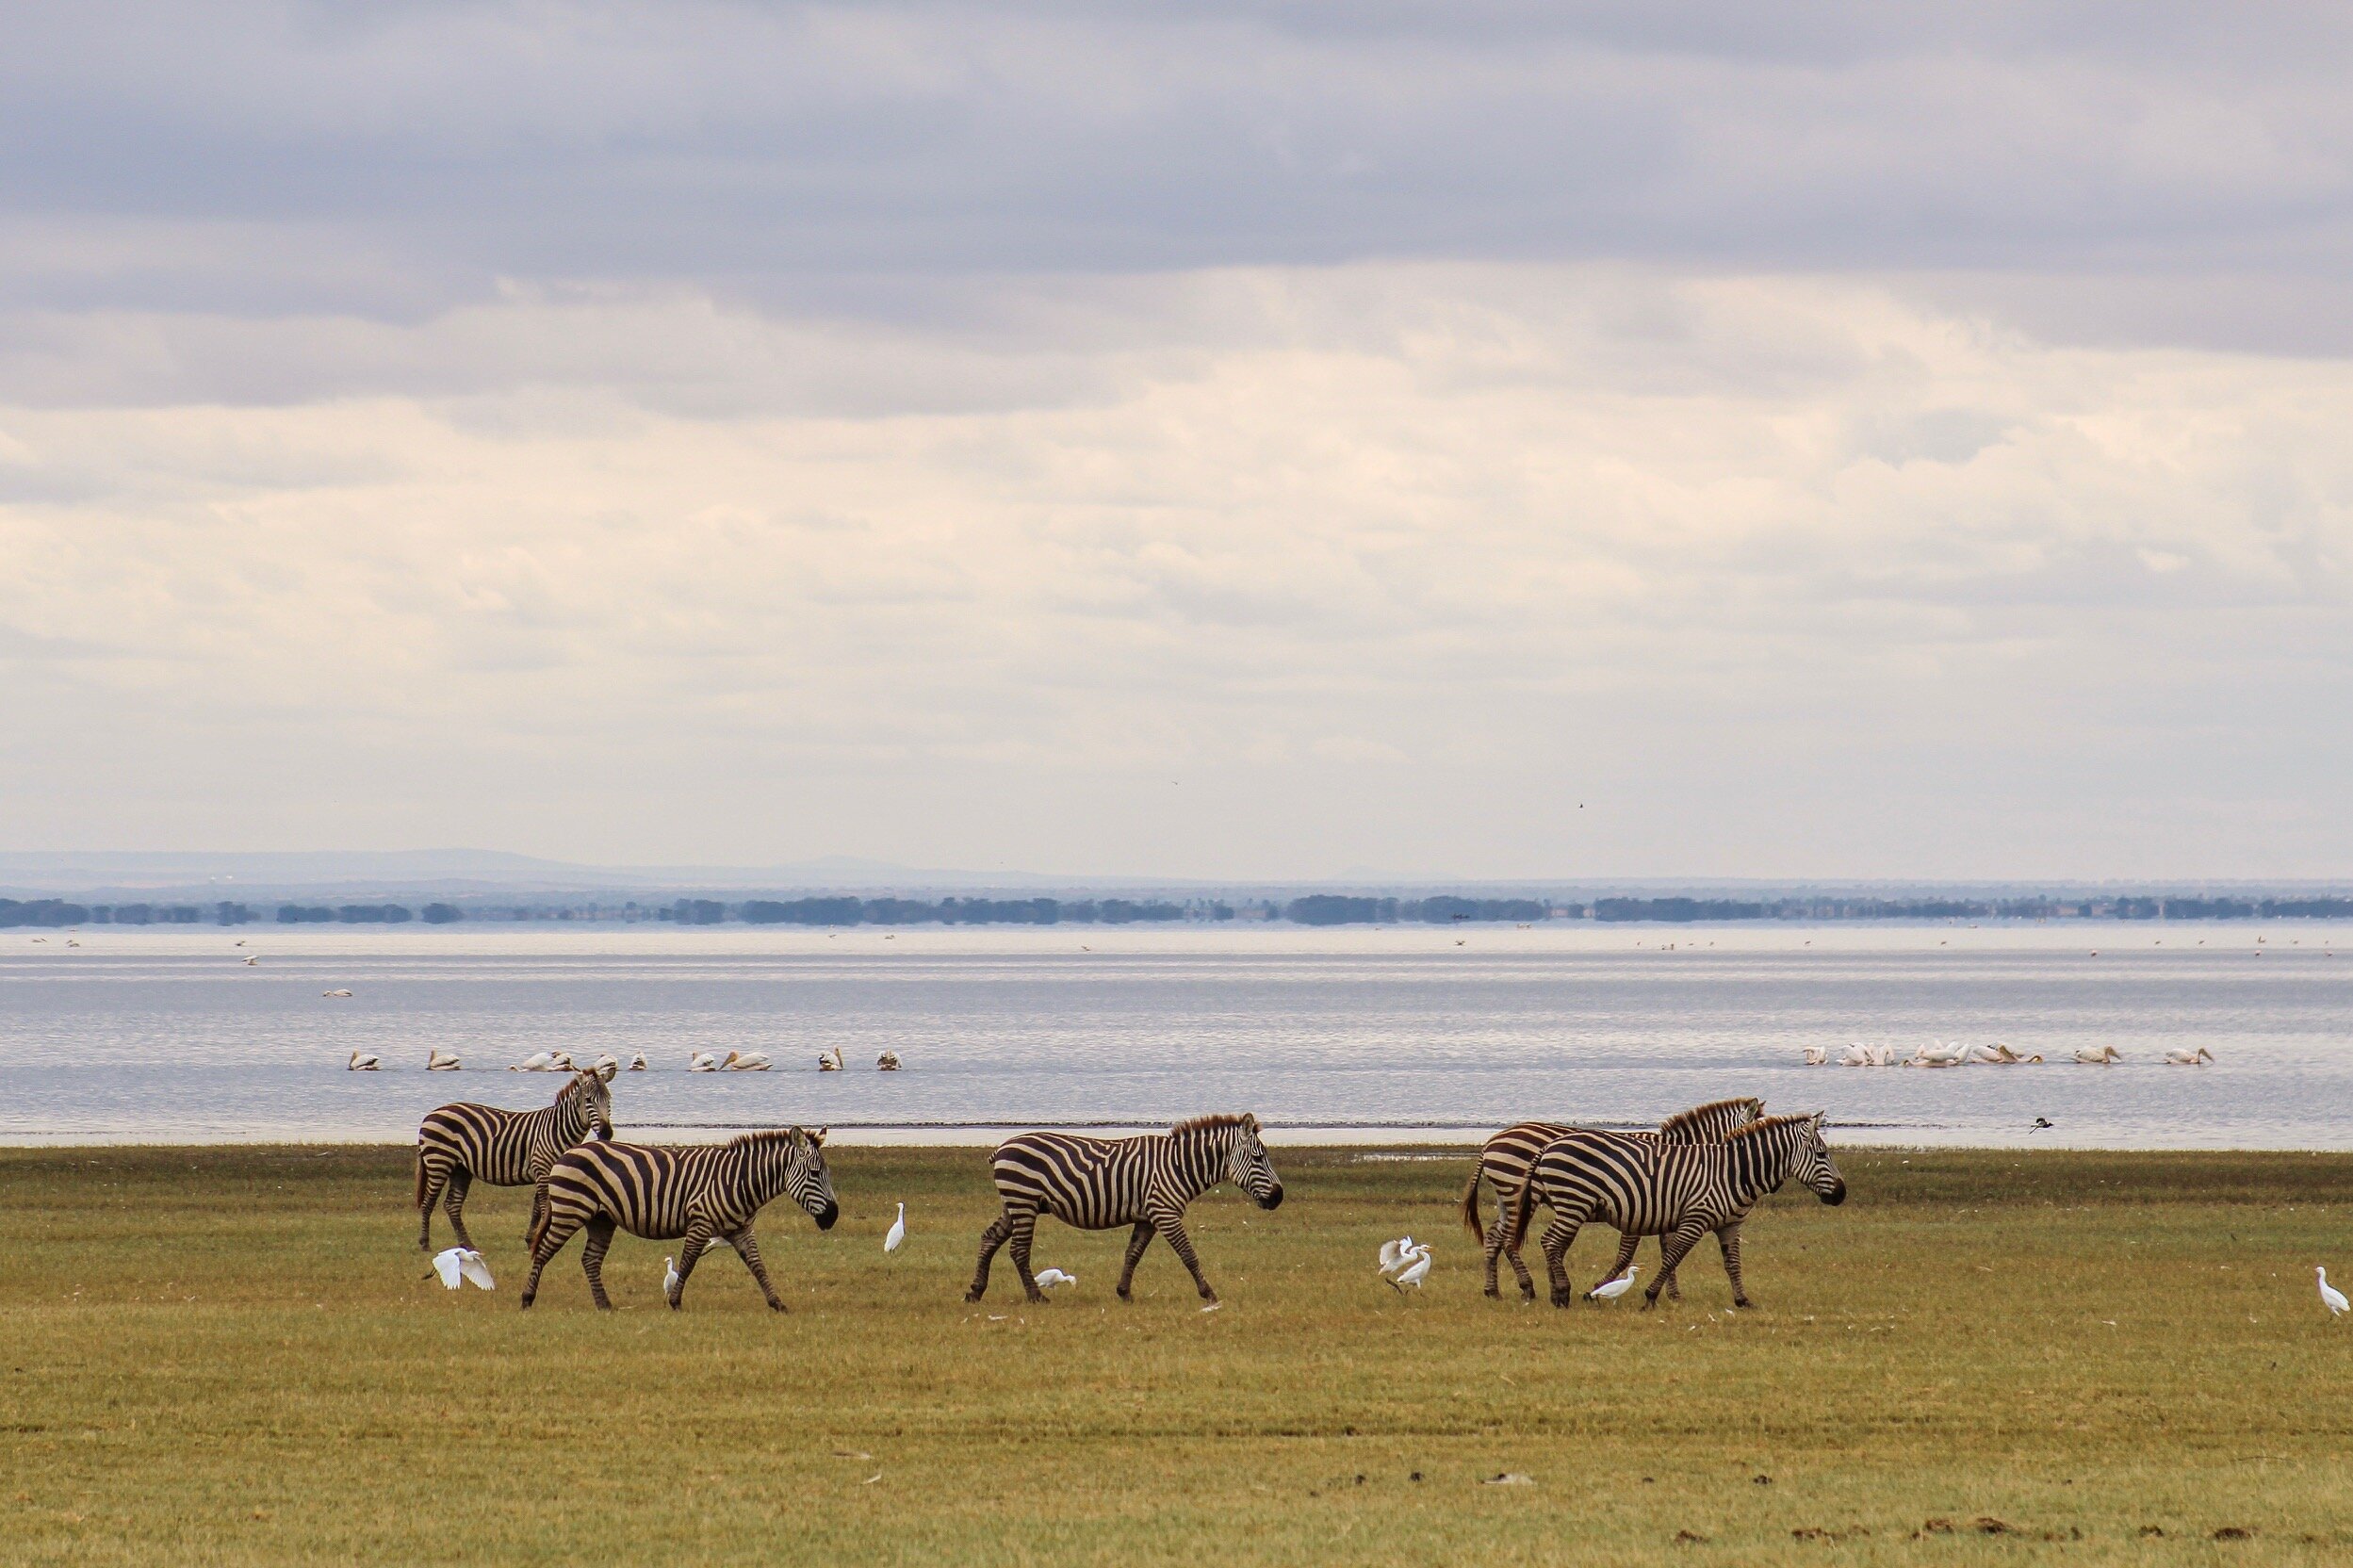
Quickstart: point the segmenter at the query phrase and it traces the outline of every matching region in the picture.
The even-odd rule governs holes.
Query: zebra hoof
[[[1500,1289],[1493,1285],[1484,1288],[1483,1294],[1487,1299],[1500,1299]]]
[[[1753,1300],[1744,1298],[1736,1298],[1733,1304],[1737,1308],[1745,1310],[1753,1307]]]

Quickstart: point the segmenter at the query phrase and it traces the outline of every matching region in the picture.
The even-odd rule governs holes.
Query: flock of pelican
[[[539,1052],[507,1068],[511,1071],[573,1072],[596,1070],[644,1071],[652,1070],[645,1053],[635,1053],[626,1062],[610,1053],[584,1061],[564,1051]],[[690,1053],[688,1072],[762,1071],[772,1070],[774,1063],[766,1053],[728,1051],[724,1057],[707,1051]],[[427,1071],[455,1071],[463,1070],[462,1059],[456,1054],[435,1048],[429,1050]],[[372,1071],[381,1070],[381,1055],[354,1050],[349,1054],[348,1070]],[[842,1070],[843,1060],[839,1047],[819,1057],[819,1070]],[[899,1071],[902,1063],[896,1053],[885,1051],[876,1060],[877,1071]]]
[[[1938,1069],[1972,1065],[2039,1065],[2046,1061],[2041,1054],[2020,1054],[2000,1042],[1973,1047],[1959,1043],[1936,1042],[1917,1047],[1910,1057],[1900,1056],[1895,1047],[1852,1043],[1834,1064],[1842,1068],[1898,1067]],[[2072,1060],[2080,1065],[2109,1066],[2128,1060],[2113,1044],[2096,1048],[2081,1048],[2072,1052]],[[2195,1067],[2214,1061],[2212,1052],[2202,1046],[2194,1049],[2166,1050],[2163,1058],[2165,1064]],[[1826,1046],[1804,1047],[1804,1063],[1810,1068],[1834,1065]]]

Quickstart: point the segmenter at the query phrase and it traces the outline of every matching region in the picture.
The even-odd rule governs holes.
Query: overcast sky
[[[13,849],[493,847],[585,861],[768,863],[839,853],[934,866],[1206,876],[2353,876],[2353,10],[2318,5],[1170,4],[111,6],[82,1],[14,11],[0,79],[0,834]]]

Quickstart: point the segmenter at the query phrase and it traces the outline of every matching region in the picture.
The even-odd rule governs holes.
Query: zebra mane
[[[806,1136],[804,1130],[796,1126],[792,1128],[762,1130],[741,1134],[729,1139],[725,1147],[731,1149],[745,1149],[768,1144],[792,1142],[796,1136]]]
[[[1754,1097],[1742,1096],[1708,1102],[1674,1115],[1660,1123],[1659,1130],[1662,1135],[1671,1134],[1699,1123],[1728,1108],[1738,1105],[1752,1106],[1752,1120],[1756,1110],[1761,1110],[1763,1102]]]
[[[1197,1117],[1174,1124],[1168,1130],[1170,1135],[1206,1130],[1217,1130],[1254,1122],[1254,1116],[1245,1114],[1215,1114]]]
[[[1787,1127],[1810,1122],[1816,1119],[1816,1114],[1811,1113],[1801,1115],[1788,1115],[1760,1119],[1735,1129],[1725,1135],[1727,1142],[1764,1135]]]

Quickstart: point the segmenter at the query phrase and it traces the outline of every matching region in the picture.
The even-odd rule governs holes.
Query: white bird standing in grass
[[[665,1272],[663,1282],[663,1291],[665,1299],[675,1300],[680,1286],[680,1277],[676,1268],[674,1257],[665,1255]]]
[[[453,1248],[437,1254],[433,1260],[433,1265],[446,1289],[458,1290],[462,1282],[469,1282],[485,1291],[495,1290],[495,1282],[481,1253],[473,1249]]]
[[[2179,1049],[2168,1051],[2165,1054],[2166,1062],[2173,1065],[2198,1066],[2203,1062],[2212,1062],[2214,1058],[2208,1049],[2202,1046],[2194,1051]]]
[[[434,1048],[429,1050],[428,1071],[452,1071],[461,1070],[461,1060],[456,1054]]]
[[[885,1236],[885,1253],[895,1252],[903,1243],[906,1235],[905,1206],[901,1201],[897,1206],[897,1217]]]
[[[351,1054],[347,1065],[349,1070],[361,1071],[371,1071],[379,1070],[379,1055],[353,1051]]]
[[[1050,1290],[1057,1286],[1067,1284],[1074,1285],[1077,1282],[1076,1277],[1056,1267],[1049,1267],[1039,1271],[1034,1276],[1035,1282],[1041,1289]]]
[[[2331,1286],[2327,1281],[2325,1266],[2316,1267],[2319,1296],[2330,1313],[2332,1321],[2348,1310],[2348,1300],[2345,1294]]]
[[[1431,1265],[1431,1250],[1427,1244],[1418,1244],[1410,1254],[1413,1261],[1388,1282],[1402,1294],[1406,1288],[1419,1288],[1427,1278]]]
[[[1397,1270],[1417,1246],[1410,1235],[1384,1242],[1380,1250],[1379,1272],[1385,1276]]]
[[[1588,1299],[1613,1300],[1622,1296],[1633,1287],[1639,1269],[1639,1265],[1630,1265],[1623,1276],[1598,1284],[1587,1293]]]

